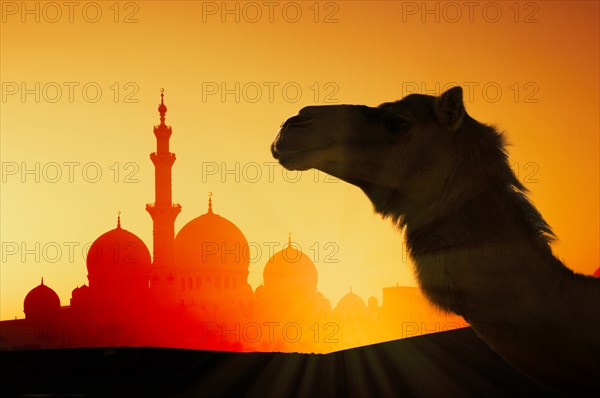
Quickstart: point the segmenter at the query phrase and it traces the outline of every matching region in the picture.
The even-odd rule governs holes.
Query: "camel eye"
[[[396,117],[390,120],[388,126],[389,131],[394,135],[402,135],[407,132],[410,126],[410,123],[405,119]]]

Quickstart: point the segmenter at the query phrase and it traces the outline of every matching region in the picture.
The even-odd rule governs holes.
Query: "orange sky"
[[[560,238],[553,249],[568,266],[583,273],[593,273],[599,263],[599,68],[599,2],[524,2],[481,2],[472,10],[431,2],[429,14],[421,2],[319,2],[275,2],[271,23],[268,8],[261,2],[237,2],[227,3],[233,13],[223,13],[222,2],[120,2],[118,16],[113,1],[99,1],[101,16],[90,2],[79,2],[71,14],[65,6],[59,11],[47,2],[26,2],[32,14],[26,13],[21,2],[2,1],[0,30],[1,142],[2,176],[0,238],[3,246],[0,276],[0,319],[22,317],[22,300],[42,275],[66,305],[73,287],[87,282],[82,248],[115,225],[117,211],[121,209],[123,227],[137,234],[152,249],[152,223],[144,204],[153,201],[154,170],[148,156],[156,144],[151,128],[158,123],[159,88],[165,87],[168,123],[174,128],[170,146],[178,157],[173,169],[173,198],[183,206],[175,230],[206,211],[207,193],[212,190],[215,211],[233,221],[262,250],[250,265],[249,284],[259,286],[270,242],[286,243],[289,230],[299,246],[313,258],[319,271],[319,289],[335,304],[350,288],[366,300],[371,294],[381,299],[381,287],[399,284],[413,285],[412,269],[404,254],[400,234],[373,214],[370,203],[358,189],[339,182],[326,182],[324,174],[287,175],[272,159],[268,148],[281,122],[305,105],[325,103],[325,99],[374,105],[402,97],[415,87],[434,91],[453,81],[474,88],[466,97],[467,111],[475,118],[503,129],[511,143],[511,161],[531,192],[532,199]],[[235,92],[237,82],[239,97],[207,93],[205,89],[225,86]],[[20,258],[22,245],[34,250],[39,241],[39,262],[32,253]],[[40,181],[21,171],[39,164]],[[70,182],[68,162],[77,162]],[[20,252],[11,256],[5,249],[16,245]],[[103,91],[96,102],[93,97],[98,86]],[[22,84],[33,92],[22,96]],[[93,183],[98,168],[103,174]],[[135,181],[124,182],[131,172]],[[72,259],[67,248],[75,247]],[[56,164],[63,175],[56,177]]]

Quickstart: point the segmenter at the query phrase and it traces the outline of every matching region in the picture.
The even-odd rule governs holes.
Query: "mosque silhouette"
[[[333,309],[329,301],[317,290],[318,272],[312,260],[295,247],[290,236],[287,246],[267,260],[263,272],[263,284],[253,291],[247,280],[250,257],[248,240],[236,225],[213,211],[212,194],[209,194],[207,212],[190,221],[175,235],[174,224],[182,206],[172,202],[171,170],[177,156],[168,148],[172,129],[164,123],[167,110],[161,89],[160,125],[153,127],[158,149],[149,156],[155,168],[155,202],[145,206],[153,221],[153,256],[141,239],[121,226],[120,213],[115,228],[99,236],[90,247],[86,260],[88,284],[73,289],[69,306],[62,306],[59,297],[43,280],[27,294],[24,300],[25,319],[0,321],[0,350],[78,347],[148,346],[236,351],[329,352],[369,344],[466,326],[463,318],[441,314],[428,304],[417,288],[399,286],[383,288],[383,305],[379,305],[375,297],[369,298],[367,304],[350,290]]]

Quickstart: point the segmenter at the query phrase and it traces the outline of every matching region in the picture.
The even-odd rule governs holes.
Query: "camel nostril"
[[[302,118],[298,114],[287,119],[285,123],[284,124],[286,127],[290,125],[291,124],[296,124],[300,122],[301,122]]]
[[[272,155],[275,159],[279,159],[279,154],[276,149],[275,144],[275,142],[274,141],[271,145],[271,151]]]
[[[283,123],[281,127],[285,130],[287,128],[293,125],[295,127],[302,127],[310,123],[314,120],[314,118],[300,115],[296,115],[289,118]]]

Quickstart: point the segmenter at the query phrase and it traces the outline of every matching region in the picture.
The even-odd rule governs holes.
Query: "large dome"
[[[122,228],[118,225],[115,229],[109,231],[98,237],[91,246],[87,255],[86,263],[89,275],[123,273],[144,273],[149,271],[151,264],[151,258],[149,250],[142,240],[134,234]]]
[[[311,259],[299,250],[293,247],[290,242],[286,248],[276,253],[270,258],[265,266],[263,273],[264,286],[267,288],[284,289],[299,289],[312,293],[316,290],[318,279],[317,269]]]
[[[44,284],[42,277],[41,284],[31,290],[26,296],[24,300],[24,311],[27,318],[32,316],[36,317],[53,314],[60,310],[60,300],[56,292]]]
[[[250,256],[248,243],[244,235],[236,225],[222,216],[216,214],[210,211],[188,222],[178,233],[175,239],[175,254],[177,266],[185,268],[193,268],[211,265],[219,266],[223,264],[232,265],[244,269],[248,268]]]

